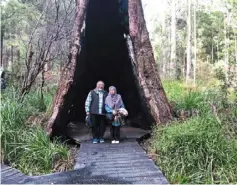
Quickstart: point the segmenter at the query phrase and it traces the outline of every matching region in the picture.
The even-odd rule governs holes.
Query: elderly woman
[[[123,115],[127,115],[127,111],[124,108],[124,106],[121,95],[117,94],[117,91],[115,87],[114,86],[110,86],[112,87],[109,87],[109,95],[106,97],[105,102],[105,109],[107,113],[107,120],[108,118],[112,125],[111,131],[112,141],[112,143],[119,143],[120,135],[120,126],[121,124],[118,118],[121,114]]]

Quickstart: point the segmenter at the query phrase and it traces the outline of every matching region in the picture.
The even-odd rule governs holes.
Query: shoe
[[[100,139],[99,141],[100,143],[104,143],[104,139]]]
[[[97,144],[98,143],[98,139],[96,138],[94,139],[93,140],[93,144]]]
[[[117,141],[114,142],[118,144],[119,142],[119,141],[118,139]]]
[[[117,142],[114,140],[112,140],[111,143],[114,144]]]

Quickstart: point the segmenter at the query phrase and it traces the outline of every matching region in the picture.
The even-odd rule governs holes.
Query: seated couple
[[[112,143],[119,143],[120,135],[121,117],[123,116],[127,116],[128,114],[125,108],[121,97],[117,92],[116,88],[113,86],[109,87],[109,93],[107,93],[104,89],[104,84],[102,81],[98,81],[95,89],[90,91],[87,97],[85,104],[85,110],[88,118],[90,119],[92,126],[93,143],[99,143],[97,142],[103,143],[104,141],[104,135],[106,128],[106,117],[109,122],[111,126],[111,131]]]

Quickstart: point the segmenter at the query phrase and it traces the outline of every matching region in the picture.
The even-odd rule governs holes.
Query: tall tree
[[[0,58],[1,56],[0,61],[0,66],[3,66],[3,50],[4,40],[5,26],[3,23],[4,19],[4,15],[2,11],[2,6],[1,8],[1,13],[0,11],[1,16],[0,14],[1,18],[1,23],[0,27],[1,25],[1,30],[0,35],[1,33],[0,40],[0,48],[1,46],[0,51],[1,49]]]
[[[171,11],[171,15],[172,13],[171,18],[171,51],[170,60],[169,71],[169,75],[171,78],[175,78],[177,77],[176,72],[176,0],[172,0]]]
[[[237,34],[235,34],[235,66],[236,78],[236,82],[237,80]]]
[[[191,30],[192,32],[191,27],[192,24],[191,19],[191,0],[188,0],[188,7],[187,22],[187,47],[186,52],[187,56],[186,67],[186,83],[188,83],[191,77],[191,38],[192,40],[191,35]]]
[[[193,17],[193,33],[194,37],[193,35],[194,41],[194,49],[193,54],[194,52],[193,67],[193,81],[195,86],[196,84],[196,72],[197,56],[197,34],[196,19],[196,12],[197,0],[194,0]]]
[[[224,12],[224,18],[225,16],[224,21],[224,30],[225,36],[224,40],[225,46],[225,65],[224,63],[225,67],[225,72],[227,80],[228,80],[228,71],[229,55],[229,51],[228,36],[228,30],[227,32],[228,28],[228,10],[225,14]]]

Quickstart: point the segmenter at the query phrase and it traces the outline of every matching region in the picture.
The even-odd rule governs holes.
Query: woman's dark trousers
[[[112,132],[111,135],[113,140],[119,141],[120,137],[120,126],[113,126],[112,124],[112,130],[111,128]]]
[[[92,127],[92,133],[94,140],[95,138],[100,139],[102,139],[104,137],[105,127],[106,129],[105,120],[105,116],[103,115],[97,115],[93,114],[91,115]]]

